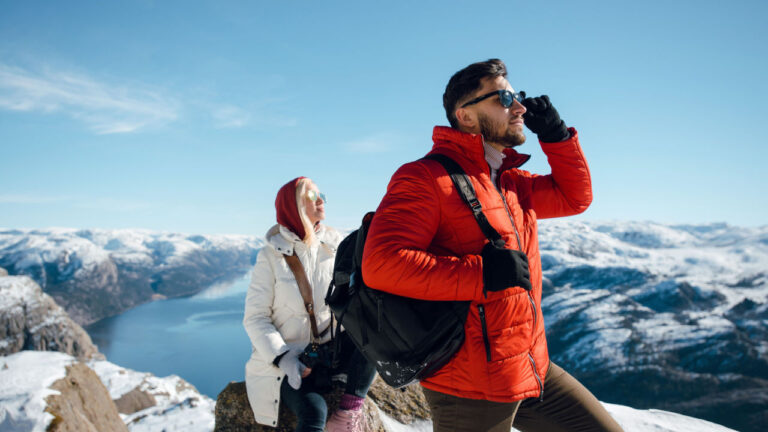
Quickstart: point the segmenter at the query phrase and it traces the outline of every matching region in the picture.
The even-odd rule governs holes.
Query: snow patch
[[[161,378],[148,373],[139,372],[124,368],[103,360],[89,362],[89,366],[94,370],[108,389],[113,400],[118,399],[135,388],[153,395],[156,401],[156,405],[129,415],[121,414],[121,417],[131,432],[152,432],[162,430],[169,432],[175,431],[208,432],[213,430],[215,422],[214,412],[215,401],[200,393],[191,385],[176,375]]]
[[[732,429],[706,421],[666,411],[652,409],[648,410],[639,410],[624,406],[602,403],[613,418],[618,422],[625,432],[737,432]],[[379,414],[385,429],[389,432],[432,432],[432,422],[428,420],[417,421],[409,425],[405,425],[386,415],[383,411],[379,410]],[[510,431],[519,431],[513,427]]]
[[[0,430],[7,432],[44,432],[53,418],[51,414],[44,412],[46,405],[45,398],[58,392],[49,388],[53,383],[66,376],[66,367],[75,362],[74,358],[65,354],[54,352],[24,351],[0,358],[0,415]]]
[[[192,386],[177,376],[171,376],[162,378],[124,368],[103,360],[98,360],[87,363],[96,373],[109,392],[111,398],[116,399],[136,388],[153,395],[157,405],[129,415],[120,414],[131,432],[179,431],[208,432],[213,431],[215,420],[214,415],[215,401],[201,394]],[[73,357],[59,352],[33,351],[24,351],[0,358],[0,429],[4,432],[44,432],[54,417],[44,411],[46,407],[45,398],[58,392],[49,388],[56,381],[66,376],[66,367],[77,361]]]
[[[0,278],[0,311],[7,312],[14,308],[18,308],[26,304],[32,305],[37,304],[39,299],[43,294],[39,286],[32,280],[28,277],[24,276],[5,276]]]
[[[717,424],[671,412],[653,409],[647,410],[639,410],[625,406],[603,403],[605,407],[611,415],[622,427],[625,432],[738,432],[734,430]]]

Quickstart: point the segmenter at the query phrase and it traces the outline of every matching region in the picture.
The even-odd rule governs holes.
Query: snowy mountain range
[[[677,226],[630,222],[600,223],[545,221],[541,225],[539,238],[544,277],[543,307],[551,358],[587,385],[601,400],[641,408],[660,408],[706,419],[744,431],[761,431],[768,425],[768,227],[742,228],[720,224],[701,226]]]
[[[539,237],[544,279],[543,307],[551,358],[587,385],[602,401],[642,408],[658,408],[706,419],[743,431],[762,431],[768,422],[768,227],[747,228],[724,225],[676,226],[644,222],[609,222],[541,221]],[[247,270],[263,241],[247,236],[193,236],[133,230],[55,230],[0,230],[0,265],[13,274],[29,274],[83,323],[113,314],[158,296],[184,295]]]
[[[262,242],[255,237],[235,235],[191,235],[155,232],[146,230],[84,230],[66,229],[22,230],[0,229],[0,265],[12,275],[27,275],[34,280],[65,309],[75,322],[85,325],[116,314],[156,298],[174,297],[193,294],[216,283],[226,282],[242,276],[252,265]]]

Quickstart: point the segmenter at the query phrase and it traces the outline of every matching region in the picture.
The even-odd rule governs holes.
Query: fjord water
[[[230,381],[243,381],[245,364],[251,353],[250,342],[242,325],[245,298],[250,275],[231,284],[212,287],[194,296],[156,301],[139,306],[120,315],[102,320],[85,328],[108,361],[124,367],[162,377],[175,374],[192,384],[202,393],[214,399]]]

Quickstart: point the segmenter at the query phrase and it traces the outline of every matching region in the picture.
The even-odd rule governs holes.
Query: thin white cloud
[[[241,128],[249,126],[258,128],[293,127],[297,125],[298,121],[294,118],[278,114],[283,99],[270,98],[251,103],[249,107],[244,107],[232,105],[222,105],[209,107],[215,127],[220,129]]]
[[[377,134],[344,143],[342,145],[343,148],[348,151],[358,153],[382,153],[390,151],[394,147],[393,143],[395,143],[398,139],[395,135],[387,133],[383,133],[381,134]]]
[[[174,120],[178,117],[178,103],[158,92],[137,86],[121,86],[99,81],[86,75],[42,67],[36,70],[21,68],[0,63],[0,109],[18,111],[63,112],[83,122],[96,133],[104,134],[133,132],[148,127],[164,124]]]
[[[212,115],[214,119],[214,125],[218,128],[240,128],[245,126],[251,121],[251,114],[238,107],[229,105],[217,108],[213,110]]]

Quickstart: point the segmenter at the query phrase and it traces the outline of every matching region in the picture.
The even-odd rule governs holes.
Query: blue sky
[[[344,228],[356,226],[364,211],[375,209],[395,168],[428,152],[434,124],[447,124],[440,98],[452,73],[472,62],[497,57],[508,63],[510,84],[531,94],[548,94],[568,125],[577,128],[592,171],[595,200],[582,220],[646,220],[668,223],[723,223],[752,226],[768,224],[765,123],[768,112],[767,2],[757,1],[589,1],[409,2],[313,1],[260,2],[116,1],[26,2],[0,1],[0,227],[143,228],[181,232],[263,234],[274,221],[274,198],[278,187],[299,174],[313,178],[328,197],[327,224]],[[550,171],[537,142],[532,135],[520,151],[534,155],[525,168],[542,174]]]

